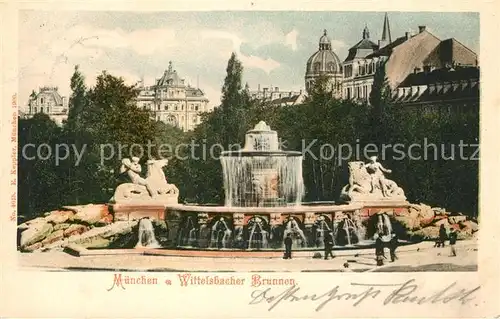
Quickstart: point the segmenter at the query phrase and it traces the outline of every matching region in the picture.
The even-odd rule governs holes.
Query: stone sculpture
[[[127,176],[132,183],[124,183],[118,186],[111,201],[115,203],[130,202],[145,202],[149,203],[156,202],[164,204],[178,204],[179,189],[174,185],[167,182],[165,175],[162,168],[167,165],[168,160],[164,159],[160,160],[148,160],[146,177],[144,179],[140,174],[142,170],[138,157],[133,157],[132,159],[126,158],[122,160],[122,164],[120,169],[120,173]]]
[[[368,163],[358,162],[349,162],[349,184],[344,187],[341,192],[341,200],[350,202],[355,201],[372,201],[387,200],[406,201],[406,197],[402,188],[401,188],[393,181],[386,178],[384,173],[391,173],[392,171],[383,167],[381,163],[377,162],[377,157],[373,156]]]

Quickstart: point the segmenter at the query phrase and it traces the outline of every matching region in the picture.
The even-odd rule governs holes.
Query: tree
[[[41,212],[56,208],[60,205],[61,191],[61,180],[55,165],[53,157],[48,157],[48,148],[53,151],[61,139],[61,129],[45,113],[37,113],[30,119],[19,119],[18,128],[18,213],[18,218],[19,222],[34,218]],[[39,147],[43,144],[48,146],[46,147]]]
[[[87,96],[86,98],[87,89],[85,85],[85,79],[79,70],[79,66],[76,65],[72,76],[70,82],[70,87],[72,91],[69,101],[68,106],[69,104],[68,117],[65,126],[66,131],[69,131],[77,133],[82,131],[82,119],[83,113],[87,104]]]
[[[233,52],[228,61],[224,83],[222,89],[221,105],[212,112],[202,115],[202,123],[197,126],[186,142],[192,146],[185,151],[186,160],[177,159],[172,162],[172,169],[178,177],[184,181],[179,188],[185,200],[190,201],[221,204],[223,200],[223,192],[222,169],[219,158],[222,149],[227,150],[230,145],[243,143],[246,131],[250,129],[254,103],[251,101],[247,85],[243,89],[242,80],[243,66]]]

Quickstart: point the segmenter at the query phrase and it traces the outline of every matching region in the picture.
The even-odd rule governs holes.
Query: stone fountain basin
[[[237,151],[225,151],[221,153],[221,156],[245,157],[258,157],[260,156],[265,157],[288,156],[296,156],[294,157],[302,156],[302,153],[298,151],[259,151],[251,150],[253,151],[245,150],[241,150]]]
[[[167,206],[167,211],[191,212],[210,213],[247,213],[251,214],[274,213],[279,213],[283,214],[292,213],[308,213],[306,212],[315,213],[333,212],[354,211],[364,208],[363,204],[328,205],[322,205],[318,203],[311,205],[304,203],[304,205],[295,205],[275,207],[248,207],[226,206],[215,206],[193,205],[186,205],[180,204]]]

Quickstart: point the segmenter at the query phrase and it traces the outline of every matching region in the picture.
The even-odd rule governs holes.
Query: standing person
[[[450,229],[449,240],[450,248],[451,252],[451,256],[457,256],[455,246],[457,239],[457,233],[454,227]]]
[[[391,233],[391,238],[389,242],[389,246],[390,252],[391,262],[393,262],[397,259],[398,259],[396,255],[396,250],[398,246],[398,238],[396,234],[395,233]]]
[[[325,234],[324,241],[324,251],[325,249],[324,256],[325,254],[324,259],[327,260],[330,255],[331,257],[332,258],[336,258],[335,257],[332,252],[333,246],[334,245],[333,240],[333,233],[329,232]]]
[[[444,225],[445,224],[441,224],[440,226],[439,233],[439,237],[437,245],[437,247],[441,247],[441,248],[445,246],[445,242],[447,238],[447,234],[446,229]]]
[[[375,240],[375,252],[377,264],[377,266],[381,266],[384,265],[384,261],[383,263],[384,257],[384,244],[381,237],[382,237],[381,234],[375,234],[374,238]]]
[[[291,233],[288,233],[284,241],[285,246],[285,250],[284,259],[292,259],[291,252],[292,254],[292,245],[293,241],[292,240]]]

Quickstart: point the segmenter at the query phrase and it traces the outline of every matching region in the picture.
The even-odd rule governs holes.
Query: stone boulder
[[[411,231],[420,229],[420,224],[418,220],[413,218],[409,216],[395,216],[395,220],[399,222],[405,229]]]
[[[462,215],[457,215],[455,216],[449,216],[448,219],[449,223],[452,224],[456,224],[460,222],[466,221],[467,220],[466,216]]]
[[[469,220],[465,220],[467,221],[463,221],[459,222],[459,224],[461,227],[462,228],[470,229],[472,234],[473,233],[478,232],[479,228],[478,224],[473,221]]]
[[[58,224],[54,225],[54,231],[61,230],[65,230],[71,226],[73,224],[65,223],[60,223],[62,224]]]
[[[71,211],[65,211],[57,210],[59,211],[54,211],[49,214],[49,215],[45,217],[45,220],[53,224],[59,224],[64,223],[71,219],[74,215],[75,214]]]
[[[450,224],[448,219],[446,218],[441,219],[437,220],[434,224],[434,226],[438,227],[438,228],[442,226],[440,225],[444,225],[444,226],[447,230],[449,229],[451,224]]]
[[[435,216],[439,216],[446,215],[446,210],[444,208],[434,207],[432,209],[434,212]]]
[[[48,223],[37,223],[31,225],[28,229],[24,230],[21,234],[20,243],[21,248],[34,244],[41,241],[47,237],[53,230],[53,226]]]
[[[433,226],[429,226],[424,228],[423,228],[416,231],[411,233],[411,235],[424,240],[434,240],[438,238],[439,236],[439,227]]]
[[[415,227],[420,228],[425,227],[429,225],[433,222],[435,215],[434,211],[430,206],[423,204],[419,204],[421,205],[411,205],[409,209],[409,217],[415,220]]]
[[[133,228],[137,226],[138,221],[124,221],[122,222],[116,222],[106,226],[89,228],[88,226],[82,225],[72,225],[67,229],[63,233],[65,237],[59,240],[46,245],[42,248],[45,250],[63,250],[66,245],[75,244],[87,248],[107,248],[112,246],[113,242],[117,240],[122,236],[127,235],[133,232]],[[77,233],[80,231],[84,231],[81,233]]]
[[[64,206],[63,208],[73,211],[75,213],[72,219],[73,221],[90,225],[97,224],[109,224],[112,220],[112,216],[109,212],[107,205],[103,205],[87,204],[89,205],[75,206]]]
[[[42,247],[43,246],[41,242],[37,242],[37,243],[24,247],[23,250],[25,252],[32,252],[39,251]]]
[[[47,222],[44,217],[37,217],[37,218],[27,221],[19,225],[18,224],[18,229],[27,229],[31,226],[37,224],[43,224],[47,223]]]
[[[71,242],[85,248],[94,248],[92,249],[101,248],[106,248],[110,245],[110,240],[108,239],[103,238],[100,236],[96,236],[92,237],[80,238]]]
[[[43,246],[45,246],[52,243],[60,240],[63,239],[64,235],[64,231],[62,230],[59,230],[55,231],[49,235],[41,242]]]
[[[64,237],[71,237],[69,236],[79,235],[89,230],[89,227],[84,225],[77,224],[73,224],[68,227],[68,228],[64,230]]]

